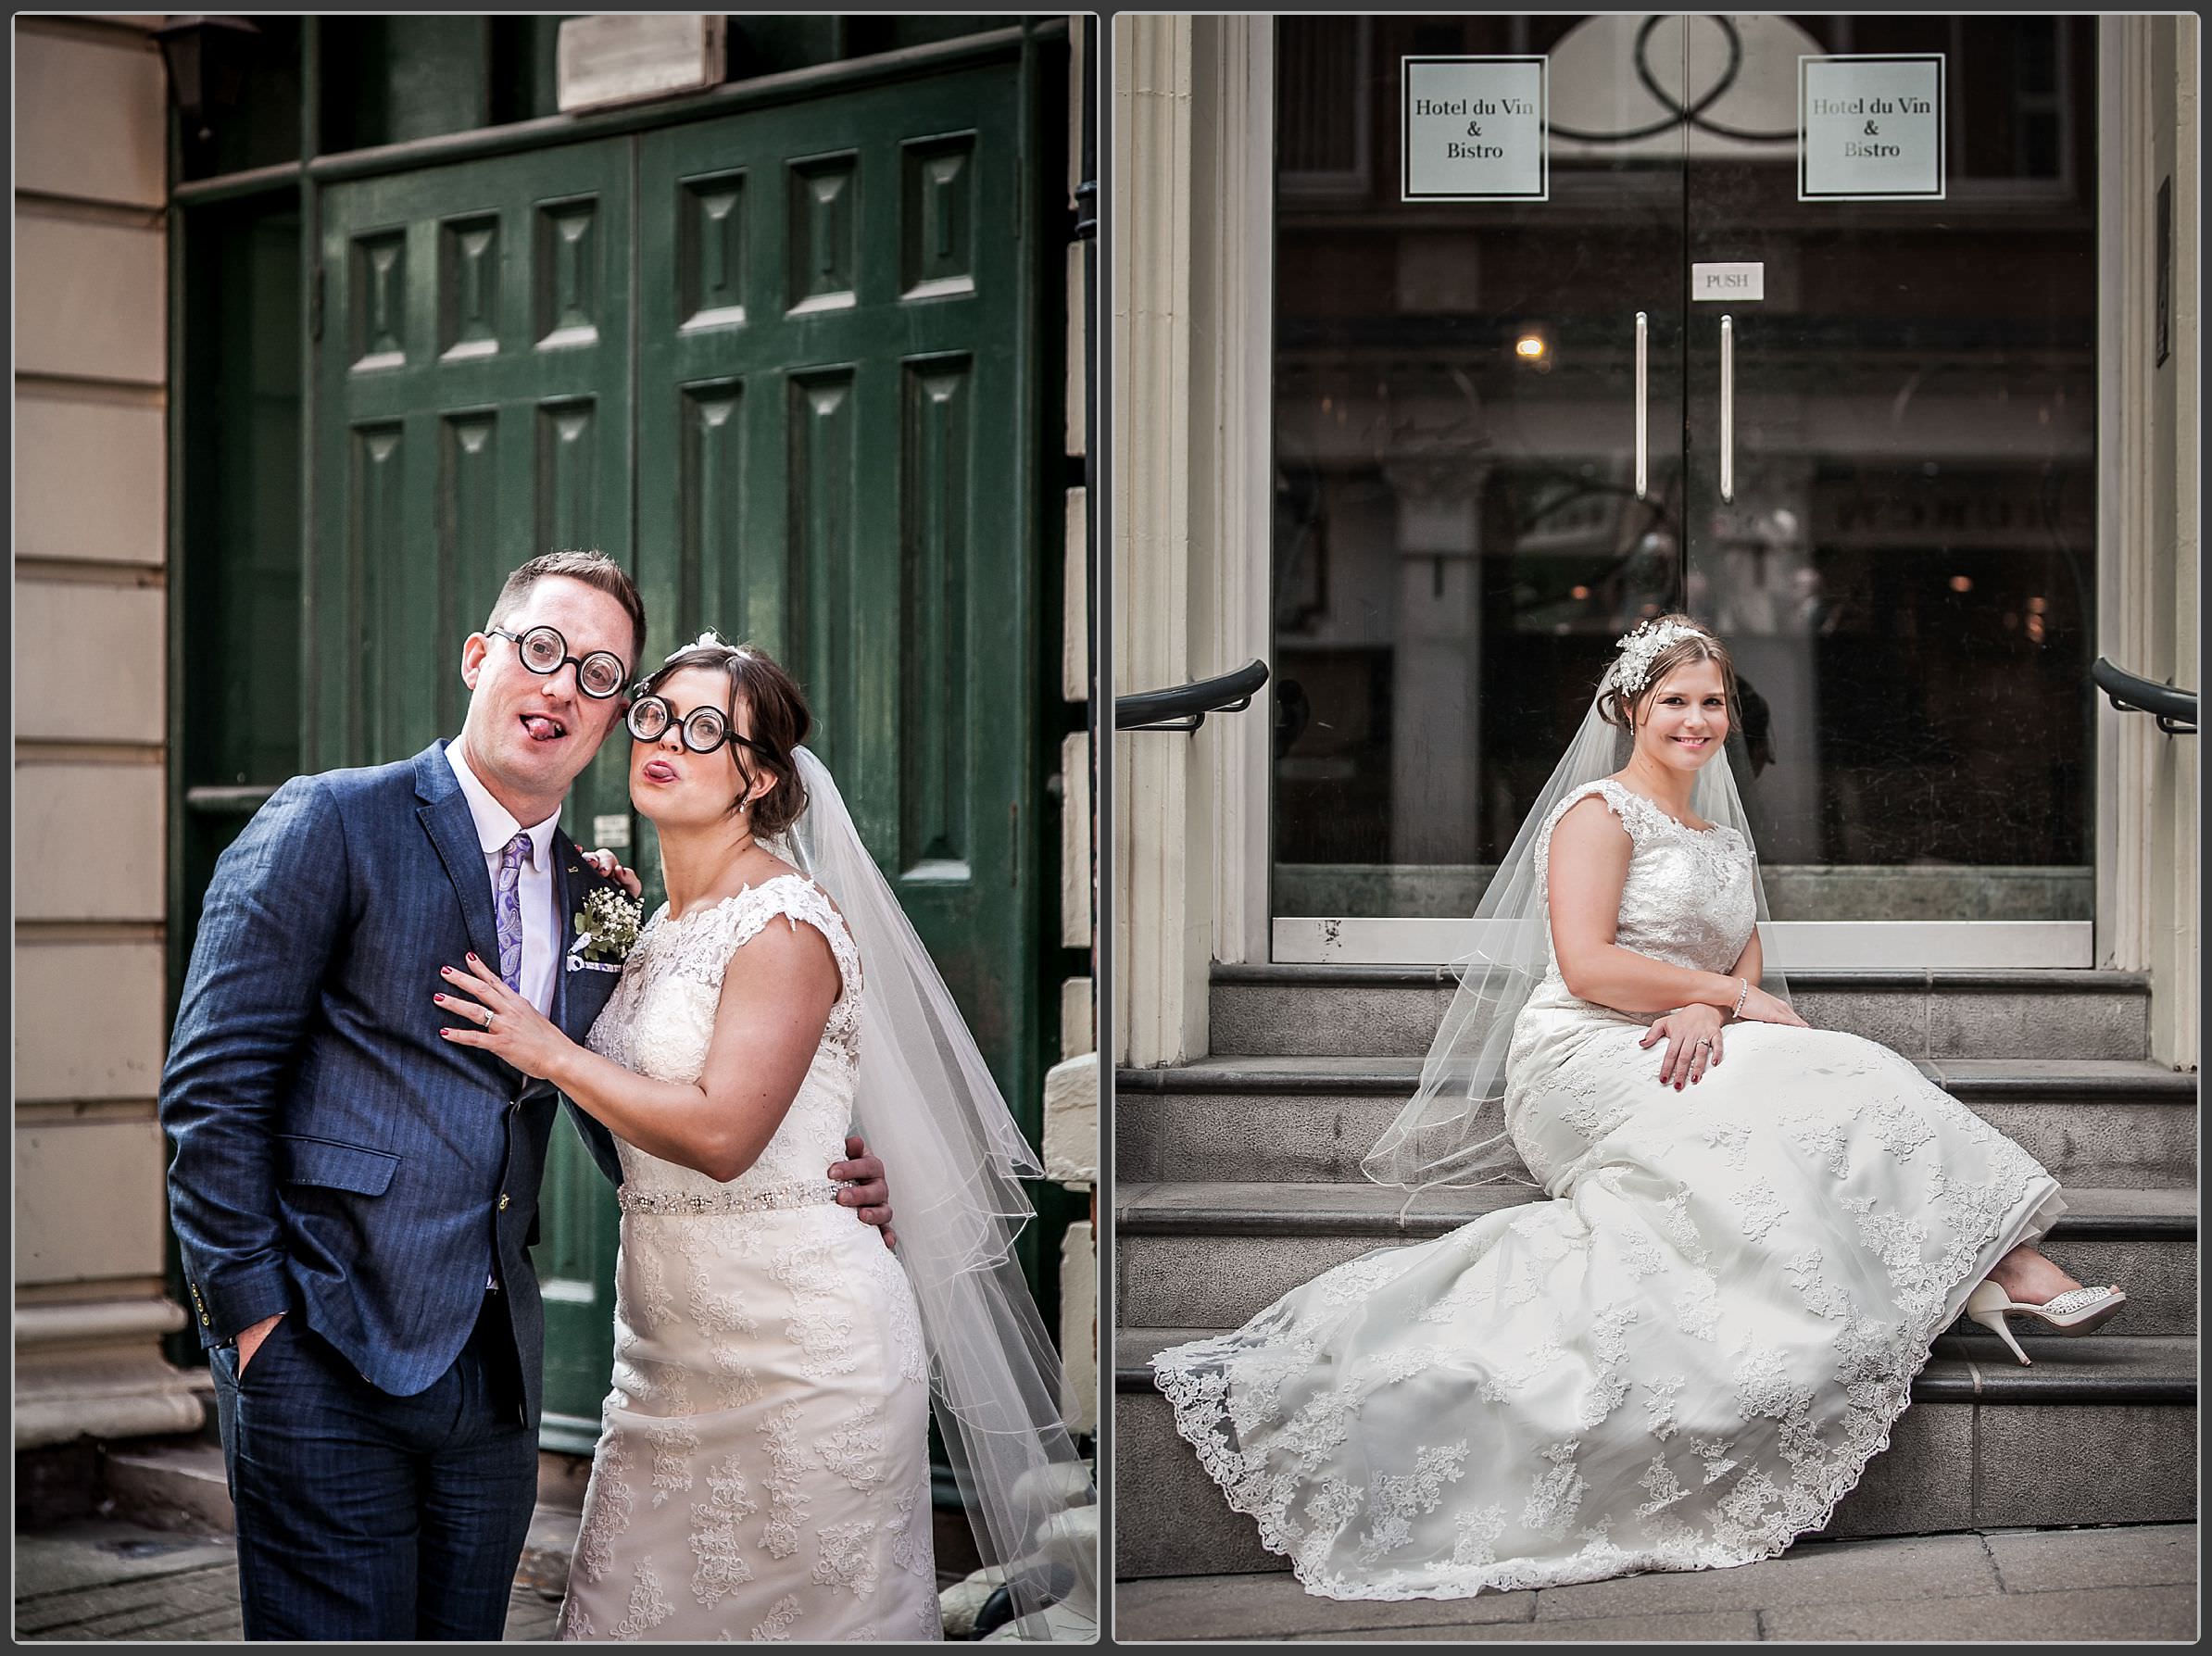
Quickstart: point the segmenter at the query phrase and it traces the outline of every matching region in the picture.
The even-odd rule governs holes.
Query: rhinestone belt
[[[760,1186],[752,1189],[728,1189],[698,1193],[664,1190],[634,1190],[626,1185],[618,1191],[619,1205],[622,1212],[660,1215],[731,1215],[835,1203],[841,1186],[829,1180],[811,1180]]]

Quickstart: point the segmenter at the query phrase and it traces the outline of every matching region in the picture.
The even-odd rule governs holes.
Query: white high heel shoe
[[[2030,1363],[2008,1327],[2006,1318],[2013,1313],[2036,1317],[2059,1333],[2070,1336],[2086,1335],[2105,1324],[2126,1304],[2126,1296],[2116,1286],[2082,1286],[2063,1292],[2043,1304],[2013,1303],[2006,1293],[1994,1280],[1985,1280],[1972,1290],[1964,1308],[1968,1319],[1996,1334],[2024,1366]]]

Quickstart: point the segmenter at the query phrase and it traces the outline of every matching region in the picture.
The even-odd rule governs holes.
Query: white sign
[[[557,108],[565,113],[701,91],[722,83],[726,70],[726,17],[635,14],[597,14],[567,18],[559,24],[556,51]]]
[[[1692,301],[1760,301],[1764,299],[1764,264],[1758,262],[1716,263],[1692,263]]]
[[[592,819],[595,848],[609,849],[625,849],[631,846],[630,819],[627,814],[611,814],[595,815]]]
[[[1402,59],[1402,201],[1548,200],[1547,87],[1549,60],[1541,56],[1408,56]]]
[[[1799,199],[1881,200],[1942,199],[1945,196],[1946,154],[1944,107],[1945,58],[1939,55],[1892,55],[1801,56],[1799,59]]]

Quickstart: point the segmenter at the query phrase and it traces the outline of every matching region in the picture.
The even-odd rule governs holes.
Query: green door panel
[[[1022,348],[1030,275],[1024,255],[1018,78],[1012,67],[966,70],[655,132],[639,140],[638,571],[654,626],[650,660],[710,625],[777,655],[804,684],[818,723],[810,744],[835,771],[864,838],[942,970],[1010,1099],[1036,1096],[1034,944],[1025,921],[1037,875],[1024,813],[1035,799],[1035,534],[1024,519]]]
[[[484,623],[505,572],[534,555],[565,546],[597,547],[627,565],[631,505],[631,141],[613,140],[334,186],[323,197],[324,313],[320,355],[307,763],[313,769],[398,759],[459,729],[467,702],[459,666],[462,640]],[[538,1267],[546,1301],[547,1442],[588,1449],[610,1369],[617,1216],[612,1194],[569,1125],[557,1124],[543,1190]],[[563,816],[572,834],[602,810],[626,809],[625,738],[616,737],[581,779]]]

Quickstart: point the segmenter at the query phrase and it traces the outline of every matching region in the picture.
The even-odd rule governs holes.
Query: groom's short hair
[[[487,629],[503,625],[538,581],[554,575],[577,580],[616,598],[632,622],[633,634],[629,670],[635,673],[641,662],[647,631],[643,599],[634,580],[619,564],[599,552],[570,549],[541,555],[518,567],[506,579],[486,621]]]

